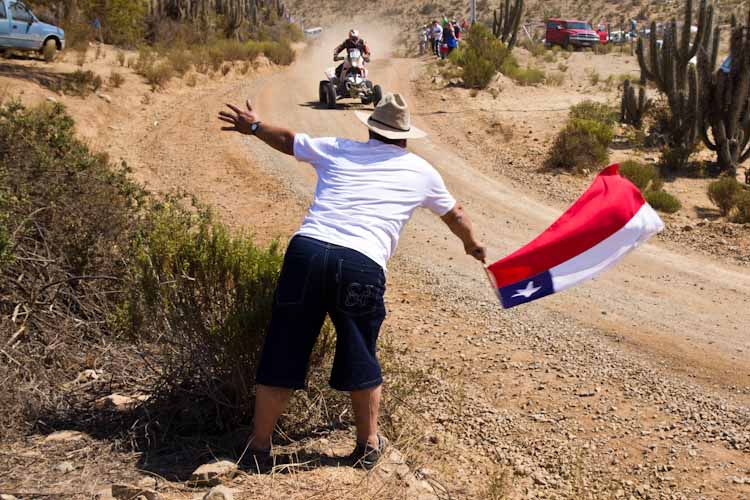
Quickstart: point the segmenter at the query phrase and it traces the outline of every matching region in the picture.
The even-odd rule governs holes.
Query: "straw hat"
[[[378,134],[389,139],[416,139],[426,137],[427,133],[411,125],[410,113],[407,105],[404,99],[400,94],[386,93],[375,108],[372,114],[356,111],[355,113],[358,119],[364,123],[369,129]]]

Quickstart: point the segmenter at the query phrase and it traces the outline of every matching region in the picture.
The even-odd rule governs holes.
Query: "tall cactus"
[[[707,4],[707,0],[701,0],[698,12],[698,28],[694,38],[691,31],[693,19],[693,0],[686,0],[682,27],[679,33],[676,19],[671,21],[665,33],[662,46],[657,46],[656,33],[656,23],[652,23],[648,54],[646,54],[642,38],[638,40],[637,55],[643,78],[654,83],[661,92],[667,97],[671,118],[668,134],[673,151],[682,153],[675,158],[684,163],[697,144],[700,114],[697,72],[691,61],[698,53],[700,48],[710,43],[713,23],[713,7]]]
[[[629,80],[625,80],[623,86],[623,94],[621,102],[621,114],[620,119],[621,123],[628,124],[633,126],[638,129],[642,128],[643,118],[651,105],[651,100],[646,98],[646,92],[644,86],[641,86],[637,97],[634,89]]]
[[[504,0],[501,6],[499,15],[497,10],[493,10],[493,25],[492,30],[495,37],[500,39],[511,50],[515,47],[517,40],[518,33],[524,9],[524,0],[515,0],[511,7],[511,0]]]
[[[716,69],[720,35],[717,28],[710,51],[705,47],[698,53],[698,69],[701,81],[701,99],[702,117],[700,128],[703,141],[709,149],[717,153],[717,161],[720,171],[736,175],[737,167],[750,158],[750,14],[748,14],[747,24],[739,27],[733,17],[730,44],[729,60],[720,69]]]

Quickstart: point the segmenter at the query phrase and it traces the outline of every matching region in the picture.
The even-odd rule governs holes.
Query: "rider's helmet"
[[[349,40],[350,40],[355,43],[359,41],[359,34],[358,30],[354,29],[351,29],[349,32]]]

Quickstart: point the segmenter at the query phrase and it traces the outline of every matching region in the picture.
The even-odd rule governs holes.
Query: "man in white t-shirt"
[[[411,125],[409,109],[399,94],[386,94],[371,115],[357,112],[357,116],[369,128],[370,140],[363,143],[341,138],[316,138],[262,122],[248,100],[246,112],[229,104],[232,113],[221,111],[219,118],[232,125],[221,129],[255,136],[275,149],[312,165],[318,174],[315,197],[301,228],[290,240],[277,286],[272,316],[258,369],[253,437],[249,446],[253,463],[264,464],[269,462],[272,433],[294,389],[304,389],[309,358],[326,316],[330,317],[336,329],[337,343],[330,383],[334,389],[351,393],[357,432],[357,444],[351,458],[358,465],[371,470],[385,450],[386,440],[377,431],[382,378],[376,354],[376,340],[385,315],[384,295],[386,263],[395,251],[401,231],[416,209],[423,206],[438,215],[461,240],[466,253],[481,261],[485,261],[485,247],[474,235],[469,218],[447,190],[439,173],[427,162],[406,149],[406,139],[425,137],[425,133]]]

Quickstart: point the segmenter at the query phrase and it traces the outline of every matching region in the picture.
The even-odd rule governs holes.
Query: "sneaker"
[[[357,443],[355,448],[350,457],[353,462],[353,466],[362,468],[368,471],[373,469],[382,457],[387,447],[388,443],[387,439],[379,434],[377,436],[379,444],[377,448],[372,447],[369,443],[365,444]]]
[[[274,464],[273,457],[270,450],[255,450],[248,448],[244,452],[239,462],[241,467],[251,472],[260,473],[265,473],[273,469]]]

